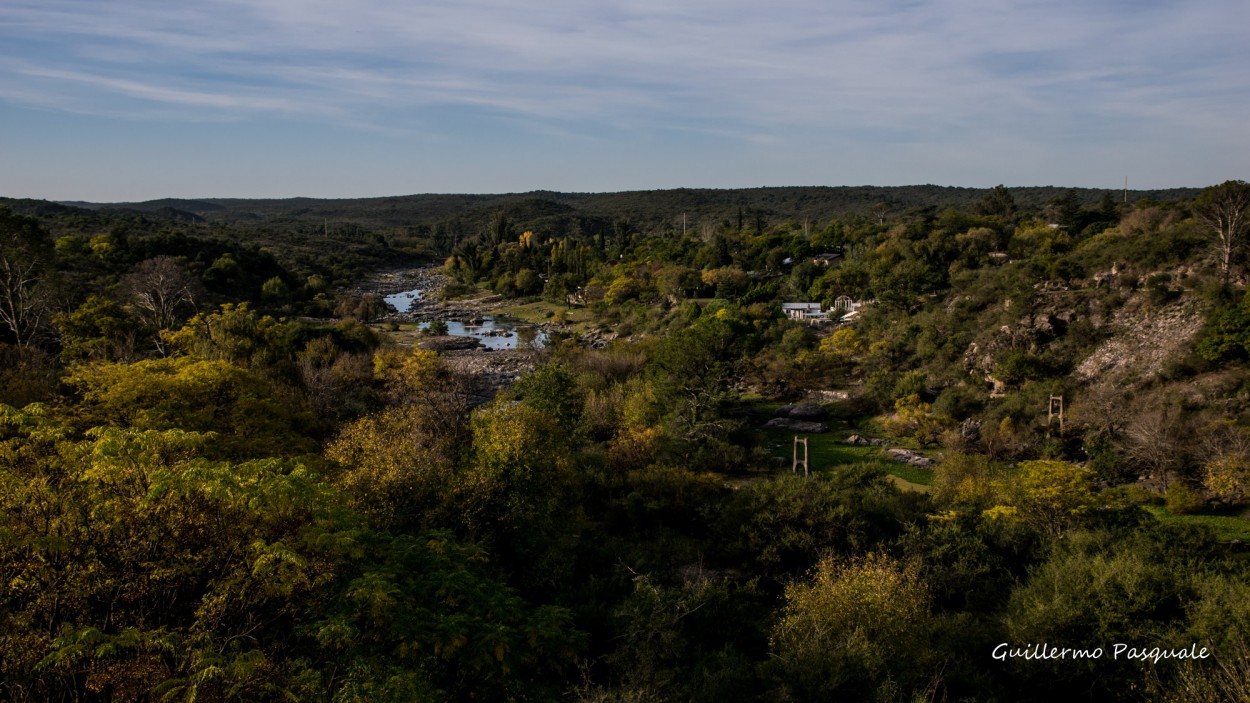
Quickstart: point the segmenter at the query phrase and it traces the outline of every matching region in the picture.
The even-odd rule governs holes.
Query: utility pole
[[[1126,205],[1128,201],[1127,199],[1128,195],[1127,193],[1128,179],[1125,175],[1124,184],[1124,202]]]

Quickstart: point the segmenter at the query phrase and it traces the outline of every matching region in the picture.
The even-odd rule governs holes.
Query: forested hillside
[[[0,219],[0,699],[15,701],[416,701],[420,700],[717,701],[1244,701],[1250,693],[1250,314],[1245,250],[1250,184],[1152,194],[1059,189],[817,188],[274,201],[172,200],[113,206],[4,200]],[[461,357],[424,349],[423,313],[397,314],[359,284],[371,271],[437,265],[447,279],[429,305],[488,306],[543,325],[545,346],[525,352],[532,371],[490,389]],[[823,314],[809,321],[783,304],[818,304]]]

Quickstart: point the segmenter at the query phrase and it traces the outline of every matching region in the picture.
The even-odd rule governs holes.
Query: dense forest
[[[1208,188],[1143,193],[1052,188],[795,188],[277,201],[171,200],[119,205],[0,200],[0,699],[15,701],[1052,701],[1250,701],[1250,313],[1247,279],[1250,185],[1233,181]],[[356,284],[381,269],[437,265],[447,281],[432,297],[490,304],[543,324],[547,340],[519,380],[483,396],[481,378],[418,343],[414,323]],[[797,302],[822,309],[813,320],[782,307]]]

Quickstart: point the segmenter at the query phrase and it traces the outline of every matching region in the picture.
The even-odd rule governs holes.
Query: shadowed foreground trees
[[[548,696],[554,691],[540,682],[570,661],[581,641],[562,608],[531,606],[490,575],[486,553],[438,532],[397,536],[371,531],[324,480],[316,463],[289,459],[216,460],[205,453],[214,437],[180,430],[93,429],[82,440],[41,411],[0,408],[0,582],[0,650],[0,697],[13,701],[126,700],[419,700]]]

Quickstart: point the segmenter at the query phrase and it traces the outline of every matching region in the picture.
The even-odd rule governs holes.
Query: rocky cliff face
[[[1185,293],[1175,300],[1163,303],[1152,301],[1148,291],[1123,291],[1118,296],[1099,293],[1096,287],[1088,289],[1064,291],[1043,290],[1027,309],[1013,310],[1012,301],[1004,301],[999,311],[999,323],[982,333],[964,352],[963,366],[970,373],[985,377],[999,391],[1002,384],[993,377],[998,365],[1012,353],[1047,354],[1054,361],[1072,369],[1073,376],[1082,382],[1129,384],[1148,381],[1158,376],[1169,362],[1189,349],[1206,321],[1205,302],[1195,293]]]
[[[1126,383],[1146,381],[1158,376],[1168,360],[1183,352],[1191,343],[1202,328],[1205,318],[1201,302],[1194,297],[1186,296],[1175,302],[1160,306],[1147,304],[1146,295],[1138,293],[1116,312],[1108,328],[1111,335],[1076,367],[1075,376],[1083,381],[1105,383]]]

